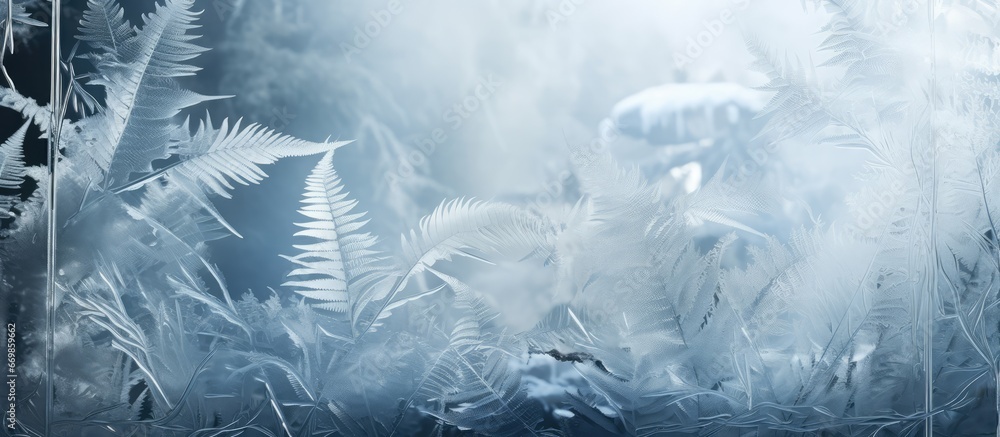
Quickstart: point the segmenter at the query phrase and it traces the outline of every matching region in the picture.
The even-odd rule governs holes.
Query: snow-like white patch
[[[611,112],[611,121],[626,135],[644,138],[654,144],[681,144],[700,141],[709,138],[717,138],[728,134],[728,129],[745,122],[747,118],[757,114],[766,104],[765,94],[735,83],[672,83],[649,88],[627,97],[615,105]]]

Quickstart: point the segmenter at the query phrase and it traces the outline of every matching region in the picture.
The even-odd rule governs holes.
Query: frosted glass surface
[[[0,293],[7,351],[3,433],[13,436],[612,435],[997,435],[1000,398],[1000,112],[1000,4],[993,0],[743,0],[606,2],[567,0],[345,2],[325,0],[69,0],[0,0],[4,68],[0,88]]]

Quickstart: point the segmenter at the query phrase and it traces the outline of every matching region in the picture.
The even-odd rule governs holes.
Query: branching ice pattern
[[[71,62],[90,62],[94,74],[70,80],[69,96],[88,107],[59,125],[57,318],[54,417],[49,418],[57,435],[454,435],[655,435],[678,434],[989,435],[997,431],[997,390],[1000,385],[1000,255],[995,216],[1000,202],[996,63],[943,59],[922,70],[900,71],[899,60],[913,54],[897,42],[913,29],[880,27],[895,1],[824,0],[830,18],[820,50],[830,57],[816,66],[783,58],[754,37],[747,42],[772,96],[760,112],[764,127],[751,143],[803,148],[820,142],[868,151],[863,190],[848,199],[854,221],[812,224],[780,239],[744,220],[774,210],[775,192],[763,174],[741,174],[725,163],[699,190],[668,199],[638,172],[621,168],[606,150],[572,145],[569,152],[580,195],[544,212],[520,205],[464,198],[444,201],[395,246],[364,230],[370,218],[337,174],[337,150],[349,141],[309,142],[238,121],[178,123],[178,113],[215,98],[181,88],[177,78],[198,74],[192,60],[206,50],[194,43],[198,17],[193,0],[164,0],[135,27],[115,0],[90,0],[76,37],[90,48]],[[236,297],[211,259],[206,242],[239,235],[212,203],[231,196],[234,184],[253,185],[267,176],[263,167],[290,156],[322,156],[305,183],[297,234],[288,236],[288,280],[263,301],[251,292]],[[28,131],[49,135],[48,107],[18,93],[10,83],[0,91],[0,105],[19,112],[26,122],[0,145],[0,210],[6,217],[2,241],[5,296],[44,292],[37,274],[18,255],[42,251],[47,169],[25,166],[23,144]],[[456,264],[492,269],[529,264],[544,266],[554,279],[550,293],[566,297],[529,330],[513,333]],[[997,8],[975,2],[951,2],[950,7],[989,24],[996,21]],[[968,60],[995,49],[999,35],[968,32]],[[39,405],[24,403],[21,427],[35,435],[41,427]],[[20,25],[36,25],[19,2],[2,3],[1,13]],[[840,81],[820,84],[811,72],[818,68],[841,73]],[[40,185],[29,198],[13,194],[28,179]],[[24,373],[42,377],[41,363],[31,362]],[[750,254],[743,263],[728,255],[739,248]],[[5,48],[15,27],[5,24]],[[706,222],[724,231],[706,235]]]

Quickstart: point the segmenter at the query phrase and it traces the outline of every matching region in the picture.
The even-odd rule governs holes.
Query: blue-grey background
[[[745,41],[754,37],[772,46],[779,57],[812,62],[809,53],[821,40],[816,33],[826,16],[809,1],[802,4],[772,0],[636,1],[625,4],[580,0],[528,0],[465,2],[418,0],[371,1],[317,0],[200,0],[200,45],[212,48],[192,62],[204,69],[196,76],[182,79],[187,88],[204,94],[233,96],[201,105],[183,114],[199,121],[210,110],[217,125],[223,117],[239,118],[308,140],[355,139],[355,143],[336,152],[337,170],[371,219],[369,229],[382,237],[384,250],[398,250],[399,237],[445,199],[464,197],[507,200],[538,207],[538,196],[572,191],[564,176],[569,168],[567,145],[589,142],[601,137],[601,125],[618,102],[653,86],[688,83],[729,83],[752,88],[767,78],[749,68],[753,60]],[[292,266],[278,255],[291,253],[298,205],[305,178],[318,158],[288,158],[264,170],[271,176],[258,186],[237,186],[232,200],[217,199],[216,206],[244,237],[211,241],[212,260],[219,265],[234,295],[250,291],[263,298],[279,286]],[[808,204],[806,219],[793,213],[780,222],[764,223],[771,234],[786,234],[798,221],[837,214],[860,166],[859,154],[820,147],[782,152],[800,177],[787,180],[796,189],[785,196],[789,205]],[[544,291],[551,276],[528,271],[522,277],[481,275],[469,280],[486,292],[511,323],[525,327],[557,299]],[[33,73],[47,69],[47,34],[42,32],[8,58],[9,71],[21,89],[41,102],[47,101],[46,77]],[[685,171],[647,165],[670,147],[623,135],[608,145],[624,166],[646,166],[647,176],[669,188],[684,185]],[[65,1],[64,50],[71,48],[84,0]],[[130,0],[122,4],[129,19],[137,24],[153,7],[153,2]],[[26,149],[29,163],[43,163],[45,143],[32,136]],[[494,83],[472,111],[456,110],[484,83]],[[715,162],[731,155],[732,148],[703,149],[701,157]]]
[[[807,56],[806,50],[818,43],[815,33],[823,18],[822,12],[769,0],[639,1],[624,4],[590,1],[538,1],[437,2],[424,0],[353,2],[343,1],[215,0],[203,2],[203,45],[214,48],[196,61],[205,68],[190,87],[200,92],[235,96],[211,105],[213,113],[241,117],[305,139],[356,139],[355,143],[339,151],[334,164],[372,221],[370,229],[382,236],[387,250],[397,249],[399,236],[446,198],[530,199],[561,179],[559,175],[568,168],[567,144],[591,141],[617,101],[660,84],[730,82],[750,87],[764,83],[764,77],[748,68],[753,59],[744,43],[749,35],[767,41],[788,57]],[[235,294],[250,290],[262,296],[281,283],[290,266],[278,254],[289,253],[299,195],[315,158],[287,159],[267,170],[271,177],[257,187],[236,189],[233,199],[216,203],[245,239],[229,238],[212,243],[213,255]],[[481,278],[476,285],[485,288],[512,324],[527,326],[554,298],[543,294],[545,277],[526,273],[524,278]],[[812,198],[814,211],[842,202],[836,196],[850,185],[850,172],[857,163],[831,151],[814,150],[800,163],[826,198]],[[623,165],[635,165],[659,152],[641,139],[624,137],[610,144]],[[483,80],[502,84],[466,116],[455,111]],[[436,134],[443,139],[430,153],[420,147]],[[814,159],[828,152],[837,159]],[[748,27],[746,23],[765,22],[769,25]],[[655,177],[673,180],[665,171]]]

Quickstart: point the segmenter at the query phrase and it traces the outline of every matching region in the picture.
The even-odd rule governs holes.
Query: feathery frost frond
[[[421,219],[419,229],[411,231],[409,237],[402,236],[403,253],[401,267],[403,287],[409,278],[420,273],[437,262],[450,260],[454,255],[484,260],[494,256],[505,256],[520,259],[537,254],[547,254],[552,241],[553,231],[546,220],[527,211],[511,205],[495,202],[457,199],[439,205],[431,214]]]
[[[15,110],[21,114],[23,118],[31,122],[45,134],[48,131],[50,118],[50,105],[40,106],[34,99],[22,95],[12,89],[0,87],[0,106]]]
[[[138,188],[163,174],[175,174],[196,181],[211,193],[227,198],[231,197],[229,191],[233,189],[232,181],[246,186],[260,182],[266,175],[260,167],[286,157],[312,155],[334,150],[351,142],[315,143],[279,134],[260,125],[252,124],[242,129],[238,120],[230,130],[228,119],[223,121],[219,129],[213,129],[209,116],[194,135],[190,135],[187,122],[178,129],[168,151],[179,156],[179,161],[162,169],[143,176],[115,189],[120,191]]]
[[[89,136],[83,138],[87,150],[75,153],[86,153],[97,168],[94,176],[101,179],[105,188],[127,183],[130,173],[143,173],[152,171],[151,162],[166,157],[171,131],[170,121],[180,110],[211,99],[207,97],[182,89],[176,81],[177,77],[192,75],[200,69],[186,63],[206,50],[190,42],[196,36],[188,35],[189,31],[197,27],[193,23],[198,14],[190,11],[193,0],[167,0],[164,5],[157,4],[154,12],[143,17],[143,26],[132,36],[119,29],[128,24],[121,21],[119,14],[111,9],[106,16],[111,29],[103,35],[94,31],[90,34],[97,50],[93,59],[97,72],[91,84],[103,86],[106,92],[106,105],[100,113],[77,122],[77,126]],[[92,13],[98,7],[107,3],[91,3]],[[85,24],[85,28],[92,29],[98,24]]]
[[[314,308],[348,314],[353,325],[360,315],[363,303],[370,300],[371,288],[385,279],[388,270],[376,248],[377,239],[369,233],[360,232],[368,220],[364,219],[365,213],[352,213],[358,202],[350,198],[333,167],[333,151],[329,151],[320,161],[307,179],[306,189],[299,213],[312,221],[296,224],[304,229],[296,233],[295,237],[308,237],[313,243],[294,245],[302,254],[283,257],[299,266],[287,275],[293,279],[283,284],[311,302]]]
[[[125,43],[135,37],[131,24],[124,18],[124,11],[115,0],[88,0],[88,7],[83,13],[80,23],[80,33],[77,39],[87,42],[101,55],[117,58]]]
[[[24,161],[23,144],[29,123],[25,123],[6,140],[0,147],[0,188],[5,189],[18,189],[27,173]]]
[[[177,115],[211,98],[183,89],[177,79],[197,74],[194,0],[162,0],[135,26],[116,0],[89,0],[78,31],[89,51],[64,61],[71,77],[79,59],[93,63],[93,72],[71,78],[69,95],[95,107],[60,126],[59,173],[25,165],[24,141],[33,124],[46,136],[51,110],[9,88],[0,88],[0,106],[17,111],[26,121],[0,148],[0,195],[39,184],[26,202],[12,195],[0,198],[4,219],[0,287],[35,292],[43,277],[21,260],[44,251],[49,182],[58,181],[56,326],[54,411],[71,418],[51,422],[56,435],[336,434],[631,435],[829,434],[836,435],[993,434],[1000,359],[1000,245],[996,213],[1000,201],[996,64],[940,56],[932,68],[907,63],[910,47],[894,38],[922,25],[885,22],[904,1],[809,0],[826,8],[830,24],[822,29],[822,64],[776,55],[756,38],[748,41],[772,95],[758,115],[763,128],[731,142],[762,167],[757,174],[734,176],[725,165],[695,191],[674,196],[669,183],[618,165],[610,151],[591,144],[569,148],[574,179],[551,209],[461,198],[442,202],[401,237],[399,250],[384,253],[367,223],[385,216],[362,211],[335,169],[334,151],[348,142],[310,142],[289,137],[257,124],[204,119],[196,129]],[[240,234],[212,201],[266,178],[263,167],[285,157],[323,154],[306,180],[286,283],[261,303],[257,289],[234,298],[221,268],[210,258],[213,240]],[[785,156],[772,147],[794,143],[795,147],[863,148],[872,154],[856,176],[866,185],[828,225],[816,218],[806,228],[764,229],[786,192],[775,188]],[[996,60],[995,6],[964,0],[929,18],[935,27],[959,14],[981,26],[960,31],[975,59]],[[361,127],[388,152],[404,144],[382,121],[368,120]],[[12,24],[32,24],[16,2],[0,1],[6,45]],[[517,331],[506,302],[530,294],[552,299],[516,308],[528,329]],[[82,91],[82,86],[103,86],[104,102]],[[426,184],[431,166],[422,164],[415,182]]]
[[[0,146],[0,189],[7,190],[18,190],[27,175],[27,169],[24,162],[23,143],[29,123],[25,123]],[[20,199],[17,194],[0,194],[0,214],[9,214],[11,209]]]

